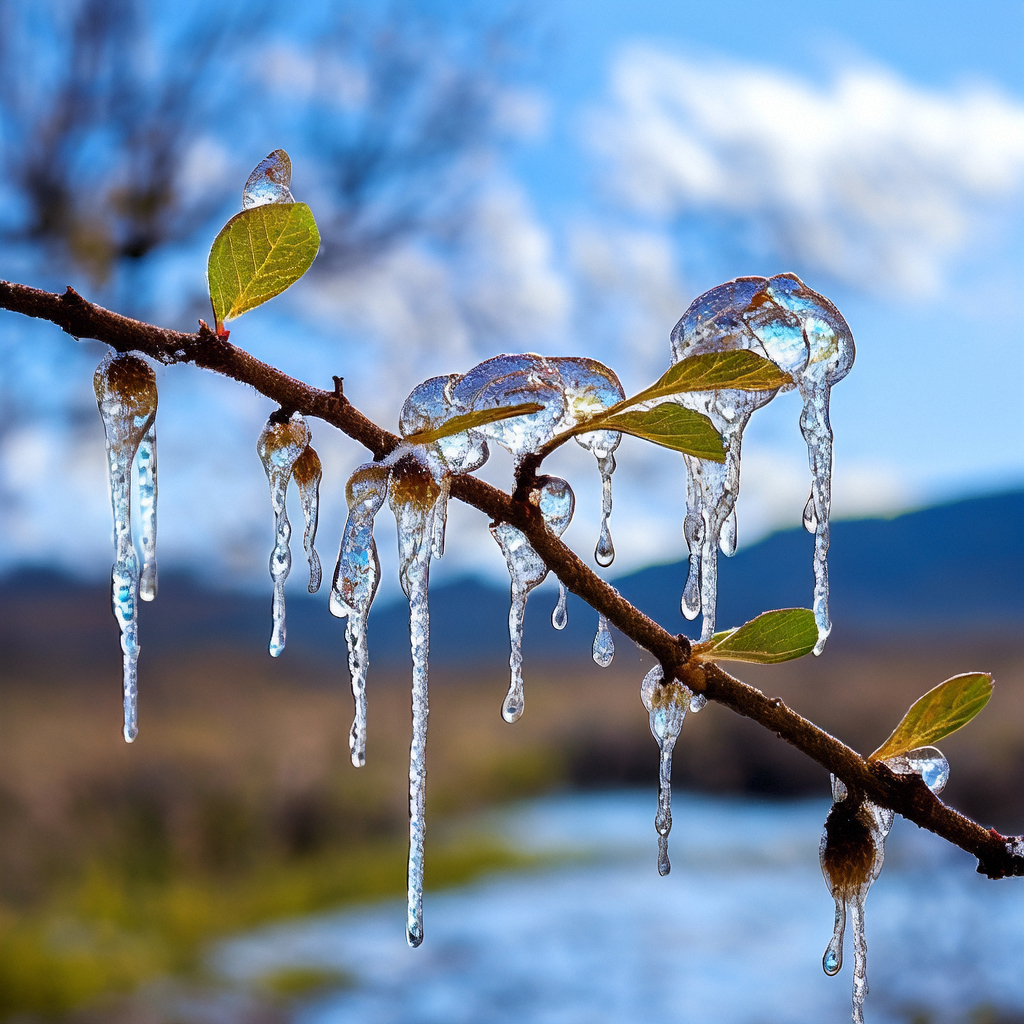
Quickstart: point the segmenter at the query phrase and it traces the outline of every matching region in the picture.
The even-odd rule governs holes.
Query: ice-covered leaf
[[[964,726],[978,714],[989,701],[993,688],[992,676],[986,673],[965,673],[951,678],[929,691],[914,703],[885,743],[869,756],[869,760],[887,760],[917,748],[931,745]]]
[[[425,444],[475,428],[518,416],[530,414],[543,410],[544,406],[539,403],[522,403],[511,406],[483,409],[454,416],[436,428],[409,434],[406,440],[414,444]]]
[[[702,414],[673,403],[662,403],[647,411],[636,410],[623,412],[600,418],[599,429],[621,431],[653,442],[665,447],[714,462],[724,462],[725,454],[721,438],[707,417]]]
[[[811,652],[817,640],[817,630],[813,610],[796,608],[769,611],[761,614],[738,628],[714,634],[708,641],[694,645],[694,654],[705,660],[732,660],[763,664],[771,664],[796,659]]]
[[[319,250],[320,236],[310,208],[305,203],[271,203],[246,209],[229,220],[213,242],[208,263],[208,280],[211,300],[218,327],[267,301],[285,290],[308,270]]]
[[[778,368],[773,362],[747,349],[723,352],[711,352],[687,357],[672,365],[655,384],[622,403],[625,407],[686,392],[732,389],[748,391],[771,391],[793,383],[792,377]]]

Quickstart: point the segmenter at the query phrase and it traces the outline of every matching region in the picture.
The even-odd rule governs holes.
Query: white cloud
[[[879,67],[852,67],[838,73],[832,82],[819,85],[775,69],[745,64],[685,59],[648,47],[632,47],[622,54],[613,70],[611,103],[590,120],[590,144],[608,163],[615,193],[630,209],[663,222],[702,212],[737,220],[778,255],[807,268],[873,291],[933,292],[941,285],[946,262],[968,242],[984,213],[1012,199],[1024,186],[1024,104],[985,86],[968,86],[944,92],[920,88]]]

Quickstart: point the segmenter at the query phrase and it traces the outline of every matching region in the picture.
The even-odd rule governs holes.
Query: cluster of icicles
[[[524,355],[495,356],[462,375],[435,376],[417,387],[406,400],[399,422],[404,442],[383,460],[359,466],[346,484],[348,511],[330,595],[330,612],[344,619],[355,714],[350,735],[351,763],[364,765],[366,737],[367,617],[381,576],[373,533],[374,518],[387,499],[397,520],[400,582],[409,602],[413,670],[407,935],[412,946],[421,943],[429,635],[428,584],[430,561],[442,556],[451,475],[475,471],[487,461],[489,443],[508,449],[517,465],[552,439],[625,399],[616,374],[595,360]],[[838,310],[790,274],[770,278],[743,278],[708,291],[693,303],[672,332],[673,361],[709,352],[751,349],[790,374],[804,401],[800,423],[808,448],[813,485],[802,519],[814,536],[814,607],[821,651],[829,631],[827,569],[832,437],[828,419],[829,389],[848,372],[854,357],[853,337]],[[150,601],[156,594],[155,542],[156,522],[155,378],[151,367],[132,355],[107,356],[95,374],[96,393],[106,433],[115,534],[112,604],[122,633],[126,740],[136,737],[137,596]],[[742,433],[753,412],[775,397],[776,391],[721,390],[680,394],[671,399],[708,417],[725,442],[724,464],[684,455],[689,482],[684,530],[691,562],[680,607],[689,619],[703,612],[702,639],[714,633],[717,592],[717,550],[734,553]],[[269,569],[274,585],[270,654],[278,657],[286,641],[284,584],[292,566],[286,492],[291,478],[296,480],[305,521],[304,544],[310,567],[310,593],[320,586],[321,568],[314,547],[321,466],[302,415],[272,414],[256,445],[270,484],[276,531]],[[672,752],[687,710],[699,711],[705,701],[676,682],[665,683],[657,666],[644,679],[641,695],[661,752],[659,805],[655,823],[659,839],[658,871],[668,874]],[[521,531],[505,522],[491,527],[511,576],[510,685],[500,713],[511,724],[523,714],[522,633],[527,597],[547,576],[548,568]],[[576,435],[576,441],[595,455],[602,480],[601,523],[594,559],[605,568],[615,559],[609,526],[618,431],[598,430]],[[554,537],[563,534],[574,513],[574,492],[564,479],[543,475],[529,496]],[[414,437],[442,427],[455,416],[535,402],[541,409],[418,444]],[[142,568],[132,540],[130,508],[132,462],[139,468]],[[598,666],[610,666],[615,650],[607,619],[600,614],[592,654]],[[559,629],[566,627],[566,591],[562,582],[551,623]],[[273,186],[245,205],[281,200],[279,182]]]
[[[863,1003],[868,993],[864,907],[869,888],[881,871],[884,855],[884,843],[894,821],[894,811],[876,805],[867,799],[850,794],[842,781],[832,776],[833,805],[827,818],[820,842],[820,861],[824,877],[835,902],[835,931],[823,957],[823,969],[830,976],[839,973],[843,962],[843,939],[848,912],[852,920],[854,935],[853,1024],[863,1024]],[[918,774],[934,795],[940,794],[949,778],[949,764],[936,747],[921,747],[883,761],[896,774]]]

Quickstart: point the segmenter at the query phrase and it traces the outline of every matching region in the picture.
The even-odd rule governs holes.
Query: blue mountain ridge
[[[900,637],[1024,635],[1024,489],[914,511],[892,518],[833,522],[829,563],[833,643],[870,636],[882,643]],[[51,570],[24,568],[0,581],[0,643],[10,657],[45,653],[58,646],[81,660],[117,658],[116,631],[105,586],[74,582]],[[158,601],[139,609],[143,657],[164,651],[187,649],[266,650],[270,628],[270,594],[255,596],[208,589],[186,575],[163,573]],[[719,562],[718,628],[737,625],[768,609],[811,605],[813,537],[799,528],[777,533]],[[430,589],[431,661],[435,664],[507,660],[509,588],[467,578]],[[570,659],[589,656],[598,615],[570,594],[568,627],[559,633],[549,623],[556,595],[550,581],[531,595],[526,614],[524,654]],[[679,598],[686,575],[686,562],[651,567],[611,580],[624,596],[670,631],[699,636],[700,619],[688,623],[679,612]],[[288,644],[284,657],[344,658],[344,624],[328,614],[325,590],[316,596],[288,595]],[[371,665],[408,665],[408,606],[403,598],[375,605],[368,620]]]

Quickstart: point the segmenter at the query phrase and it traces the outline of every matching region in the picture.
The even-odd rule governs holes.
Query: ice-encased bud
[[[252,171],[243,189],[242,202],[244,209],[276,203],[290,203],[294,201],[290,188],[292,170],[289,156],[282,148],[272,152]]]
[[[139,653],[137,617],[140,582],[140,566],[133,542],[131,524],[131,468],[143,442],[152,447],[144,462],[152,468],[146,469],[140,462],[140,475],[152,473],[152,494],[143,496],[142,505],[150,504],[150,513],[144,516],[143,534],[152,529],[151,540],[155,545],[155,436],[153,432],[158,400],[155,374],[151,367],[137,356],[108,354],[94,373],[94,389],[105,435],[109,483],[114,529],[115,559],[111,574],[112,609],[120,629],[123,666],[124,739],[130,743],[137,737],[137,662]],[[155,594],[155,564],[152,585]],[[152,547],[147,541],[144,551]]]
[[[286,420],[275,414],[267,422],[257,442],[257,451],[268,477],[275,520],[275,543],[270,560],[270,574],[275,586],[272,607],[272,632],[269,648],[272,657],[279,657],[285,648],[286,632],[284,587],[291,568],[290,538],[291,528],[286,509],[287,488],[295,465],[309,444],[309,430],[302,415],[296,412]]]

